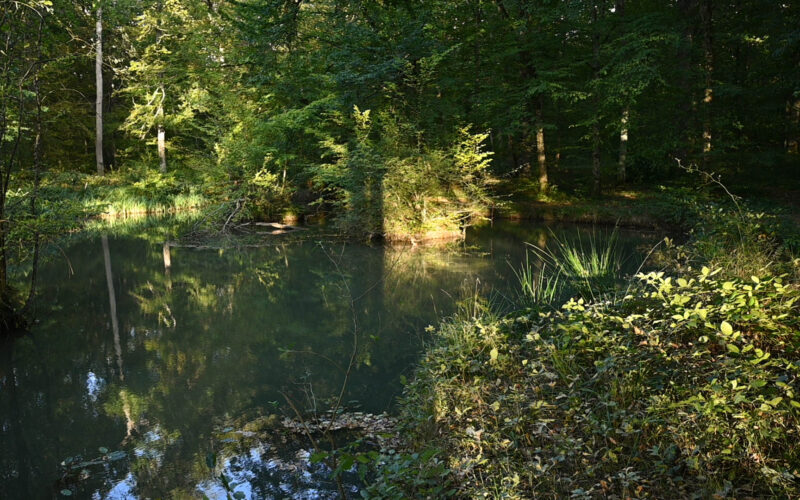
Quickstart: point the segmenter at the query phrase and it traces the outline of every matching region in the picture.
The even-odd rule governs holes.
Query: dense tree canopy
[[[343,227],[361,234],[401,237],[456,231],[468,217],[485,209],[497,178],[530,180],[529,187],[546,194],[556,173],[581,192],[598,194],[618,183],[669,178],[677,173],[675,159],[738,175],[777,171],[797,176],[800,112],[800,7],[796,2],[696,0],[617,0],[613,1],[429,0],[94,0],[1,0],[0,11],[0,301],[7,309],[15,301],[7,277],[10,266],[25,262],[55,219],[71,214],[56,187],[78,192],[98,183],[89,178],[97,171],[110,172],[109,185],[125,184],[141,191],[199,192],[212,201],[228,203],[242,217],[269,217],[332,209]]]

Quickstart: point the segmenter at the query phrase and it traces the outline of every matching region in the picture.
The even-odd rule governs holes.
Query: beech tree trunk
[[[621,184],[626,182],[626,172],[627,150],[628,137],[629,107],[626,105],[622,112],[620,134],[619,158],[618,171],[618,175],[617,175],[619,183]]]
[[[703,162],[707,167],[712,147],[712,114],[711,107],[713,99],[712,77],[714,56],[713,51],[712,1],[713,0],[704,0],[701,5],[700,13],[703,24],[703,40],[705,85],[703,101]]]
[[[601,188],[600,170],[601,162],[601,153],[600,151],[601,141],[599,124],[595,118],[592,128],[592,171],[593,183],[592,192],[595,196],[600,194]],[[600,78],[600,62],[599,58],[600,46],[600,33],[597,25],[599,14],[599,7],[595,4],[592,11],[593,37],[592,35],[593,45],[593,61],[594,79]],[[594,99],[596,106],[598,100],[596,95]]]
[[[162,124],[158,124],[158,154],[160,161],[160,172],[166,172],[167,168],[166,157],[165,134],[165,130]]]
[[[102,5],[98,4],[96,15],[96,51],[95,66],[96,88],[95,115],[96,113],[96,132],[95,149],[97,173],[102,176],[105,170],[104,166],[103,151],[103,86],[102,63]]]
[[[539,100],[536,113],[537,119],[536,139],[537,145],[537,157],[539,172],[539,181],[540,191],[543,193],[547,191],[549,183],[546,159],[545,141],[544,134],[544,129],[542,121],[542,103],[540,98]]]
[[[165,131],[163,121],[164,113],[163,104],[165,97],[164,89],[162,85],[161,90],[161,100],[157,112],[158,119],[157,142],[157,146],[160,163],[160,172],[166,172],[167,168],[166,156]]]

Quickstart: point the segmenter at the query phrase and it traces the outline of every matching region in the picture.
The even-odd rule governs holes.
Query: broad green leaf
[[[782,397],[778,396],[769,401],[768,400],[768,404],[774,407],[778,405],[783,399]]]

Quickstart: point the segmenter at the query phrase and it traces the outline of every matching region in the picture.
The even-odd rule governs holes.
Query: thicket
[[[418,497],[445,485],[439,492],[465,498],[565,498],[629,497],[688,498],[796,497],[800,491],[800,458],[796,444],[800,427],[800,259],[793,258],[791,238],[776,238],[777,218],[726,203],[694,202],[693,240],[684,245],[667,244],[655,259],[663,269],[637,273],[624,287],[613,290],[594,288],[594,296],[581,298],[581,287],[571,289],[572,298],[562,303],[555,294],[540,294],[536,287],[569,286],[569,269],[558,279],[531,281],[522,273],[526,307],[502,316],[476,298],[457,316],[439,325],[413,381],[406,388],[402,414],[410,449],[417,453],[427,449],[426,460],[404,465],[404,454],[384,458],[388,464],[370,491],[377,497]]]

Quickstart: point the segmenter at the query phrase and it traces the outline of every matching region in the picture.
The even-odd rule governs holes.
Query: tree
[[[96,135],[95,144],[95,149],[97,173],[100,175],[104,175],[103,146],[103,58],[102,45],[103,7],[99,0],[96,7],[95,51],[96,55],[95,63],[96,87],[95,114],[96,118],[95,131]]]
[[[9,262],[11,258],[10,241],[19,234],[12,232],[19,228],[10,221],[18,209],[10,204],[12,184],[22,165],[23,148],[32,138],[27,135],[29,129],[35,129],[34,148],[37,167],[36,184],[38,185],[38,168],[41,158],[41,95],[38,76],[41,69],[42,25],[49,2],[42,0],[26,4],[10,1],[3,1],[0,16],[0,40],[3,56],[0,68],[0,331],[6,333],[19,329],[23,323],[20,313],[22,304],[13,289],[9,280]],[[35,195],[31,202],[31,208],[35,211]],[[36,109],[35,115],[31,116],[31,105]]]

